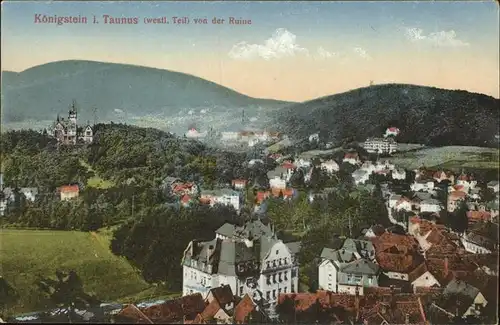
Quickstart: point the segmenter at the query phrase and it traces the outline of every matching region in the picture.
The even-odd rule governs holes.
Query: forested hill
[[[253,110],[280,107],[288,103],[279,101],[253,98],[204,79],[183,73],[160,69],[131,65],[79,60],[68,60],[53,62],[36,66],[21,72],[2,71],[2,113],[4,122],[17,122],[29,119],[38,120],[53,120],[58,113],[66,113],[69,104],[76,98],[80,108],[80,118],[94,120],[93,107],[98,108],[100,120],[118,120],[115,110],[128,114],[142,116],[146,114],[174,115],[184,110],[197,109],[209,109],[213,112],[224,111],[228,109],[247,108],[247,113],[251,115]],[[239,109],[236,114],[242,114]]]
[[[131,182],[140,187],[156,187],[165,176],[174,176],[197,182],[209,187],[217,182],[226,183],[231,181],[232,177],[241,176],[244,155],[213,150],[196,141],[176,137],[164,131],[121,124],[99,124],[95,126],[96,136],[93,144],[86,147],[75,148],[71,147],[58,149],[54,140],[42,134],[31,130],[11,131],[2,134],[2,159],[5,186],[38,187],[46,191],[54,191],[56,187],[67,184],[78,183],[85,185],[89,179],[97,175],[119,186],[125,186]]]
[[[387,127],[396,126],[402,131],[397,140],[403,142],[439,145],[497,146],[499,141],[494,138],[498,133],[499,111],[500,100],[486,95],[457,90],[448,90],[421,86],[401,84],[386,84],[357,89],[344,93],[325,97],[283,108],[273,115],[273,126],[297,139],[302,139],[313,133],[320,132],[320,136],[337,144],[343,141],[350,140],[362,141],[368,137],[382,135]]]

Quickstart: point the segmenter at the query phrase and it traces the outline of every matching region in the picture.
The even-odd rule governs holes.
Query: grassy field
[[[470,169],[498,169],[499,161],[499,150],[494,148],[471,147],[465,146],[446,146],[448,147],[430,148],[410,152],[396,153],[390,160],[397,165],[409,169],[414,169],[422,166],[447,169],[451,170]]]
[[[97,175],[97,174],[92,168],[89,164],[82,160],[80,160],[80,164],[86,168],[90,171],[94,172],[95,176],[89,178],[87,182],[87,186],[102,189],[106,189],[115,186],[113,182],[106,180],[103,179]]]
[[[94,294],[103,301],[137,302],[145,299],[168,295],[166,291],[159,287],[155,287],[146,283],[138,272],[124,259],[113,255],[109,249],[110,232],[89,233],[68,231],[23,230],[0,230],[0,273],[17,292],[20,297],[16,304],[7,309],[6,314],[15,314],[32,311],[44,310],[48,302],[39,292],[34,284],[38,276],[48,276],[54,278],[56,270],[75,270],[82,279],[86,292]]]

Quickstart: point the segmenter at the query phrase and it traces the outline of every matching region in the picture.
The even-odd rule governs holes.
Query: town
[[[497,308],[499,185],[498,179],[490,179],[467,172],[422,167],[409,171],[391,162],[392,155],[399,150],[397,140],[400,129],[390,125],[380,138],[369,138],[363,143],[351,143],[339,148],[327,149],[316,132],[307,139],[308,151],[298,152],[286,135],[264,131],[221,132],[222,141],[244,142],[250,148],[261,142],[266,147],[245,160],[238,178],[233,178],[225,184],[196,181],[189,173],[163,174],[157,190],[163,194],[163,204],[180,216],[201,206],[216,214],[223,209],[234,213],[233,222],[225,222],[215,230],[212,238],[193,236],[183,249],[158,252],[156,258],[168,260],[173,253],[182,263],[172,266],[180,276],[181,290],[175,298],[153,302],[129,301],[125,304],[109,303],[73,309],[9,316],[9,322],[33,321],[42,318],[55,321],[71,312],[73,319],[87,322],[217,324],[269,323],[416,324],[487,323],[495,318]],[[19,186],[12,179],[4,181],[3,174],[0,180],[2,217],[12,223],[22,224],[23,216],[34,216],[37,201],[53,198],[65,204],[78,206],[88,190],[83,183],[60,183],[54,192],[46,194],[34,183],[27,187]],[[74,150],[104,144],[99,125],[78,126],[76,102],[69,109],[67,121],[58,116],[53,128],[38,135],[55,141],[57,150]],[[201,134],[192,127],[184,137],[188,143],[198,143]],[[209,156],[199,164],[211,165]],[[131,209],[134,217],[134,200]]]

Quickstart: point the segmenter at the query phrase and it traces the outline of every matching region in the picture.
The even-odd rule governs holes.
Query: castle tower
[[[74,99],[73,102],[71,106],[69,111],[69,115],[68,117],[70,122],[74,123],[76,126],[77,120],[77,113],[76,102]]]

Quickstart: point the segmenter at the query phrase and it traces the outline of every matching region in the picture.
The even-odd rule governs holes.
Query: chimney
[[[447,277],[449,272],[448,257],[445,257],[444,260],[444,276]]]

